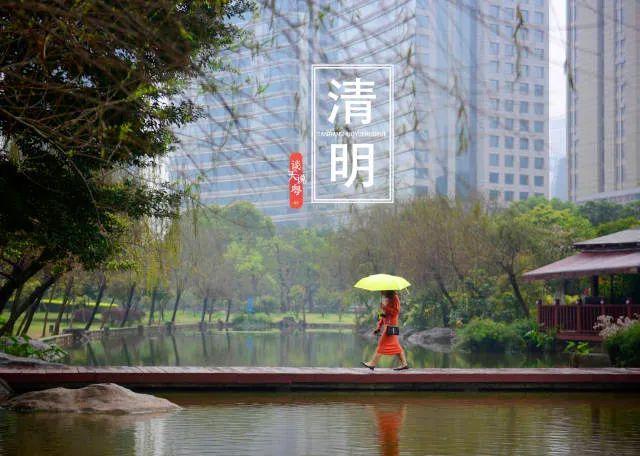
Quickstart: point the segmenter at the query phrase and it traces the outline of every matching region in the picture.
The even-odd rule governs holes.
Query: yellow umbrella
[[[401,290],[410,286],[410,283],[404,278],[387,274],[374,274],[361,279],[353,286],[355,287],[371,291],[394,290]]]

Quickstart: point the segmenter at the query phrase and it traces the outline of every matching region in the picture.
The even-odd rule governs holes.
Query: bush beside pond
[[[538,330],[536,320],[526,319],[515,320],[511,323],[496,321],[486,318],[476,318],[471,319],[467,324],[457,330],[457,346],[464,350],[498,352],[520,352],[524,351],[545,352],[555,349],[555,339],[554,334],[547,334]]]
[[[640,367],[640,322],[637,322],[617,331],[604,339],[603,344],[609,355],[612,365],[619,367]]]
[[[267,315],[263,313],[256,313],[254,314],[244,313],[242,314],[236,315],[232,318],[231,322],[234,329],[260,329],[269,328],[272,322],[271,318]]]

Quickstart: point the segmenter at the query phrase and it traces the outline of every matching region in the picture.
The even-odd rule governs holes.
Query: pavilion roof
[[[562,278],[570,278],[621,273],[640,274],[640,229],[629,229],[585,241],[574,243],[574,247],[581,251],[571,256],[523,274],[524,280],[540,280]]]

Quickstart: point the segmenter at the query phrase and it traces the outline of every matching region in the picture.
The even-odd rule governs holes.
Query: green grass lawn
[[[319,313],[306,313],[306,323],[352,324],[355,322],[355,315],[351,313],[347,313],[343,314],[341,320],[338,314],[334,313],[327,313],[323,315]],[[181,324],[196,323],[200,321],[201,312],[189,310],[179,310],[176,316],[176,323]],[[42,336],[42,331],[44,323],[45,312],[37,312],[34,316],[33,321],[28,332],[29,337],[38,338]],[[81,322],[71,322],[71,326],[64,315],[61,325],[61,333],[64,328],[74,327],[79,328],[84,327],[85,324]],[[272,322],[278,322],[285,316],[293,314],[281,313],[271,313],[269,316]],[[212,314],[212,322],[225,319],[225,312],[221,311],[217,311]],[[101,325],[101,316],[99,313],[92,325],[91,329],[99,329]],[[47,326],[54,324],[57,316],[57,312],[50,312]],[[165,321],[169,321],[172,313],[166,310],[164,316]],[[156,323],[160,321],[160,312],[157,312],[155,316]],[[148,322],[148,313],[142,323],[146,325]],[[302,313],[299,313],[298,320],[302,319]],[[235,315],[232,312],[230,319]],[[47,327],[47,336],[50,335]]]

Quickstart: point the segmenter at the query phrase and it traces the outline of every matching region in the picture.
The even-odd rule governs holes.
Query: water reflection
[[[359,365],[360,361],[371,357],[376,345],[349,330],[337,331],[297,331],[288,333],[277,331],[247,332],[240,331],[182,332],[160,336],[129,335],[125,337],[114,335],[70,349],[72,365],[157,365],[180,366],[295,366],[351,367]],[[568,366],[568,361],[564,355],[546,356],[519,354],[468,353],[452,351],[433,351],[418,347],[406,346],[407,359],[412,366],[445,368],[454,367],[539,367]],[[381,366],[390,368],[394,359],[383,359]]]
[[[404,404],[391,406],[377,404],[373,406],[377,427],[380,452],[381,456],[399,456],[400,444],[399,434],[407,412],[407,403],[402,403]]]
[[[640,393],[603,393],[483,392],[361,393],[345,392],[305,394],[301,393],[182,393],[163,394],[185,408],[179,411],[160,415],[125,416],[18,414],[0,410],[0,454],[15,455],[123,455],[291,455],[491,455],[635,455],[640,445]]]

